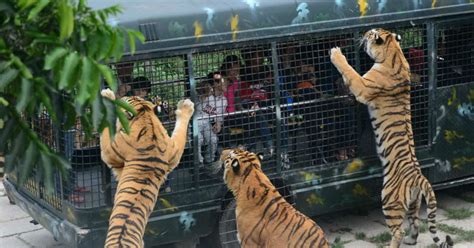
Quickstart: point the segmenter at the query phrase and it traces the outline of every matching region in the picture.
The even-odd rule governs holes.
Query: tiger
[[[430,183],[421,171],[416,157],[411,118],[410,99],[411,84],[410,79],[410,67],[403,53],[399,43],[401,36],[382,29],[371,29],[364,34],[360,44],[371,59],[374,60],[374,64],[368,72],[361,76],[350,66],[339,47],[335,47],[330,50],[330,60],[342,76],[344,83],[359,102],[367,105],[375,137],[378,155],[383,166],[382,208],[386,223],[391,232],[392,236],[390,247],[399,247],[404,237],[404,231],[401,226],[407,215],[409,226],[409,234],[403,241],[406,245],[416,245],[419,232],[419,211],[423,196],[427,204],[428,222],[429,230],[436,245],[440,247],[453,247],[453,242],[450,236],[446,236],[446,241],[441,242],[437,235],[436,218],[437,204],[435,194]]]
[[[236,148],[223,150],[219,161],[221,168],[224,172],[223,178],[228,188],[233,194],[236,201],[236,219],[239,242],[242,248],[251,247],[330,247],[326,239],[323,230],[312,220],[298,211],[290,204],[285,200],[263,172],[261,166],[262,154],[257,154]]]
[[[113,140],[110,135],[108,127],[104,129],[100,137],[101,158],[113,171],[118,182],[112,211],[109,220],[109,225],[105,243],[105,247],[144,247],[143,238],[145,228],[150,214],[154,207],[159,193],[159,189],[166,177],[178,164],[182,156],[187,136],[188,125],[194,110],[194,104],[188,99],[178,102],[176,112],[176,123],[171,138],[160,121],[156,116],[154,110],[157,106],[136,96],[120,98],[132,106],[137,115],[126,112],[129,119],[130,133],[126,135],[117,119],[117,132]],[[116,96],[109,88],[101,91],[101,96],[114,100]]]

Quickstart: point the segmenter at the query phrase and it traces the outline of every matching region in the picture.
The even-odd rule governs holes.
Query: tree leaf
[[[19,6],[21,10],[23,10],[29,7],[37,1],[35,0],[19,0],[17,4],[18,4],[18,8]]]
[[[71,167],[70,163],[61,157],[56,155],[52,157],[52,158],[56,167],[59,171],[63,180],[68,181],[69,177],[66,175],[68,175],[67,171],[71,169]]]
[[[32,79],[32,75],[30,70],[29,69],[21,60],[21,59],[16,56],[12,54],[10,57],[13,64],[16,65],[24,77],[28,79]]]
[[[129,122],[125,115],[123,111],[119,109],[117,109],[116,114],[122,126],[127,134],[131,133],[130,132],[130,129]]]
[[[117,86],[111,70],[108,66],[100,64],[96,64],[97,67],[101,73],[108,85],[114,92],[117,90]]]
[[[58,60],[59,59],[63,57],[67,52],[67,50],[66,49],[62,47],[58,47],[47,55],[46,55],[44,68],[45,70],[49,70],[53,68]]]
[[[97,97],[96,97],[92,104],[92,125],[95,130],[98,130],[104,114],[103,109],[102,100],[103,100],[101,96]],[[101,94],[99,93],[98,93],[96,94]]]
[[[15,140],[13,143],[13,148],[11,152],[10,153],[12,159],[11,163],[5,163],[7,167],[8,166],[12,166],[16,165],[15,161],[20,157],[19,154],[21,154],[25,149],[25,147],[28,141],[26,135],[24,131],[20,131],[19,134],[16,135]]]
[[[145,41],[145,38],[143,34],[140,31],[131,29],[127,29],[127,33],[128,31],[129,35],[133,35],[136,38],[142,43],[146,42]]]
[[[108,99],[104,99],[104,103],[106,114],[105,112],[106,117],[106,121],[110,124],[109,126],[109,130],[111,137],[114,137],[116,132],[116,126],[115,124],[117,119],[116,112],[116,108],[112,101],[111,101]]]
[[[121,108],[122,108],[131,113],[134,115],[138,114],[137,113],[133,107],[126,102],[120,99],[116,99],[115,101],[114,99],[114,103]]]
[[[107,57],[110,56],[109,52],[112,45],[113,39],[113,35],[108,32],[110,31],[102,30],[99,32],[101,35],[101,40],[99,40],[99,47],[97,53],[98,53],[97,56],[98,60],[102,60]]]
[[[41,166],[43,173],[44,182],[47,194],[52,194],[53,192],[53,173],[51,159],[49,154],[42,153],[41,156]]]
[[[117,29],[117,43],[115,48],[113,52],[114,53],[110,55],[113,56],[115,62],[117,62],[121,59],[124,49],[125,42],[124,33],[120,32]]]
[[[89,88],[90,102],[94,101],[97,95],[98,96],[99,95],[102,82],[101,81],[100,72],[97,67],[93,66],[92,65],[90,74],[89,76],[90,80],[89,84]]]
[[[58,15],[59,22],[60,26],[60,40],[64,40],[70,37],[74,29],[74,15],[73,8],[69,5],[68,0],[60,0],[59,4]]]
[[[13,134],[14,136],[14,129],[17,125],[16,121],[13,119],[8,119],[4,125],[3,129],[0,130],[0,151],[5,151],[6,146],[8,145],[8,141]]]
[[[96,32],[92,33],[88,33],[89,37],[86,43],[87,50],[88,56],[92,57],[93,58],[99,59],[97,54],[99,50],[101,42],[103,36],[101,32]]]
[[[78,64],[80,59],[77,53],[73,52],[68,55],[67,55],[65,59],[63,68],[60,73],[60,79],[58,87],[61,90],[65,89],[69,84],[70,86],[70,82],[72,75]]]
[[[135,53],[136,49],[135,37],[133,33],[129,30],[127,30],[128,37],[130,46],[130,53],[133,55]]]
[[[27,19],[29,21],[35,18],[38,14],[40,12],[49,4],[50,0],[39,0],[39,1],[36,5],[30,12]]]
[[[33,86],[30,81],[26,78],[22,78],[21,83],[21,92],[19,96],[19,99],[16,105],[16,108],[17,112],[22,112],[34,96],[32,93]]]
[[[27,149],[26,150],[23,161],[21,163],[22,169],[20,173],[20,178],[19,182],[21,186],[23,184],[25,183],[33,168],[37,160],[38,156],[38,150],[34,142],[30,142]]]
[[[7,87],[9,83],[13,81],[17,76],[19,72],[19,71],[15,69],[9,68],[4,73],[0,74],[0,91],[3,91],[5,87]]]
[[[0,72],[2,72],[6,69],[11,65],[11,61],[1,61],[0,64]]]
[[[41,101],[51,117],[51,119],[55,122],[57,122],[57,116],[52,104],[50,96],[47,94],[44,87],[38,87],[36,91],[37,91],[38,94],[36,94],[40,97]]]
[[[91,83],[92,84],[97,82],[92,82],[90,76],[91,76],[92,66],[93,68],[91,61],[86,57],[82,57],[81,78],[80,76],[78,94],[76,99],[78,103],[82,106],[88,99],[90,96],[90,92],[88,91],[88,87]]]

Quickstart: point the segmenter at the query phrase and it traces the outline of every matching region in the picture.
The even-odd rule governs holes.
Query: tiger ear
[[[394,33],[391,34],[395,37],[395,38],[397,41],[401,41],[401,35]]]
[[[256,154],[257,158],[258,158],[260,163],[262,162],[264,157],[263,153],[260,152]]]
[[[233,159],[233,161],[231,163],[232,169],[235,174],[239,174],[238,173],[240,169],[240,164],[238,160],[239,159]]]

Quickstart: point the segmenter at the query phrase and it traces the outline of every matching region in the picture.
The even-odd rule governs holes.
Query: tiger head
[[[377,29],[372,29],[366,32],[362,38],[361,43],[366,53],[376,62],[382,63],[385,59],[390,57],[394,53],[401,52],[399,41],[401,40],[401,36],[397,34],[379,28]]]
[[[126,96],[121,98],[121,100],[127,103],[134,109],[136,113],[135,114],[125,110],[124,111],[128,120],[132,120],[135,116],[143,115],[144,114],[151,113],[155,114],[156,108],[157,110],[156,105],[149,101],[145,100],[142,98],[138,96]]]
[[[252,170],[256,170],[261,172],[261,162],[263,158],[263,155],[259,153],[259,154],[252,153],[241,149],[227,149],[222,151],[220,158],[220,160],[224,174],[223,178],[229,189],[234,192],[237,192],[240,187],[241,179],[248,175]]]

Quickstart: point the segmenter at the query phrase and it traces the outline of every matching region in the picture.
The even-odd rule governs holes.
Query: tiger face
[[[238,149],[227,149],[222,151],[220,159],[221,164],[224,171],[224,182],[227,184],[228,188],[235,192],[240,188],[241,178],[252,170],[257,170],[261,171],[261,160],[263,159],[263,155],[259,153],[259,154],[252,153],[244,150]]]
[[[399,44],[400,39],[401,41],[401,36],[397,34],[378,28],[380,29],[372,29],[366,32],[363,37],[361,41],[361,45],[364,49],[367,54],[376,62],[382,63],[387,57],[394,52],[401,50]]]

